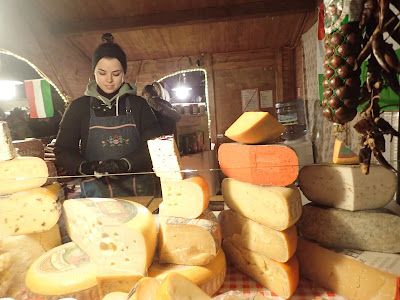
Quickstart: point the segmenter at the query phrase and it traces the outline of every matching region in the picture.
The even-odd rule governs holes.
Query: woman
[[[65,112],[61,122],[54,149],[57,165],[64,168],[70,174],[96,175],[96,178],[92,177],[81,182],[81,197],[108,197],[153,195],[154,191],[153,174],[107,176],[111,174],[141,172],[147,172],[153,170],[147,146],[147,140],[161,135],[159,124],[146,100],[136,95],[136,86],[124,82],[124,76],[127,70],[127,62],[126,55],[119,45],[113,42],[113,36],[109,33],[103,35],[103,43],[94,51],[92,59],[92,68],[95,80],[89,83],[84,96],[72,101]]]

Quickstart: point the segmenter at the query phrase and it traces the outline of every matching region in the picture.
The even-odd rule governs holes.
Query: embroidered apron
[[[87,161],[104,161],[108,159],[119,159],[136,150],[141,146],[141,140],[135,121],[131,112],[129,99],[126,99],[125,110],[126,108],[126,115],[118,115],[118,100],[117,98],[116,111],[116,116],[96,117],[94,108],[90,105],[90,121],[87,145],[84,156]],[[128,175],[106,176],[99,178],[90,178],[81,181],[81,193],[78,197],[100,197],[105,198],[114,197],[143,196],[154,195],[154,183],[152,174],[144,175]]]

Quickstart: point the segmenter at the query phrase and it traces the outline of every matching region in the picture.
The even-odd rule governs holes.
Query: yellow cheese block
[[[161,184],[163,201],[159,206],[160,214],[169,216],[193,219],[199,217],[205,210],[209,204],[210,192],[208,183],[202,176],[196,176],[179,181],[165,180],[161,180]]]
[[[230,178],[225,178],[222,182],[222,193],[226,205],[234,211],[254,221],[279,231],[285,230],[295,224],[301,216],[301,211],[302,205],[300,192],[296,186],[292,185],[287,187],[273,186],[257,185],[244,182]]]
[[[136,289],[134,293],[129,299],[130,300],[140,300],[144,299],[149,300],[156,300],[157,292],[158,287],[160,286],[161,282],[155,278],[149,277],[145,277],[141,279],[140,279],[136,286]],[[125,299],[122,300],[126,300],[126,297]]]
[[[400,260],[400,255],[367,251],[339,250],[334,251],[323,247],[316,243],[303,238],[299,238],[298,245],[297,254],[299,261],[301,275],[306,278],[314,282],[318,285],[349,299],[362,300],[392,300],[399,296]]]
[[[169,135],[167,136],[163,136],[149,140],[147,141],[148,147],[152,162],[154,171],[156,175],[162,179],[181,180],[183,179],[183,174],[181,171],[181,166],[182,164],[180,154],[173,135]]]
[[[12,235],[18,235],[43,232],[49,230],[58,222],[61,212],[61,205],[57,202],[58,196],[46,188],[35,188],[30,190],[15,193],[11,195],[0,197],[0,232],[6,232]]]
[[[335,139],[333,155],[333,163],[340,164],[358,164],[359,162],[359,156],[348,147],[344,144],[344,142],[337,139]]]
[[[157,229],[154,217],[147,208],[137,203],[129,201],[104,198],[87,198],[85,199],[71,199],[64,201],[63,205],[65,213],[67,230],[72,240],[86,253],[90,256],[92,261],[98,265],[99,269],[98,271],[101,276],[111,273],[112,276],[117,272],[125,274],[127,272],[134,276],[138,273],[145,274],[152,261],[156,246],[157,238]]]
[[[207,300],[212,298],[208,295],[200,288],[183,275],[179,273],[175,272],[170,272],[165,278],[157,289],[156,298],[160,300],[175,300],[177,299],[188,300],[192,299]]]
[[[97,300],[102,299],[99,297],[96,279],[96,265],[90,261],[89,256],[80,249],[74,242],[70,242],[57,247],[47,252],[38,258],[30,267],[27,273],[25,280],[28,298],[43,298],[47,300],[58,300],[61,298],[74,298],[77,300]]]
[[[250,112],[244,112],[225,132],[225,136],[237,142],[249,144],[257,144],[269,142],[277,138],[285,131],[285,127],[275,118],[271,114],[267,112],[255,111]]]
[[[295,225],[288,228],[283,231],[278,231],[256,222],[237,213],[231,210],[223,210],[218,216],[221,227],[222,235],[223,239],[229,241],[234,245],[248,249],[266,256],[274,260],[281,262],[286,262],[294,255],[297,245],[297,231]]]
[[[188,265],[206,265],[216,257],[221,245],[222,238],[217,218],[212,211],[206,210],[202,215],[195,219],[190,219],[171,217],[159,215],[159,240],[158,249],[159,259],[161,263],[170,263]]]
[[[39,187],[46,183],[48,175],[48,169],[44,160],[37,157],[17,157],[13,159],[5,161],[0,161],[0,172],[1,176],[0,181],[0,195],[10,194]]]
[[[224,281],[226,273],[226,262],[225,255],[222,249],[220,249],[215,259],[206,265],[202,266],[192,266],[169,264],[160,264],[156,256],[153,263],[149,269],[148,274],[149,277],[153,277],[159,280],[163,280],[170,272],[177,272],[183,275],[198,286],[210,296],[216,293],[222,285]]]
[[[241,247],[237,247],[228,241],[224,240],[223,244],[223,248],[227,256],[227,260],[231,262],[238,270],[252,278],[271,291],[281,297],[287,299],[293,294],[297,287],[299,278],[299,262],[295,254],[288,262],[283,263],[272,260],[265,256]]]
[[[100,299],[107,295],[114,292],[120,292],[129,293],[132,288],[139,280],[143,278],[143,275],[138,273],[134,274],[128,274],[130,273],[122,274],[112,274],[108,273],[103,275],[97,275],[97,281]]]

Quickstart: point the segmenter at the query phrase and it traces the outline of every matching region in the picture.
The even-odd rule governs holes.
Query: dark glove
[[[94,171],[96,171],[99,165],[99,161],[94,161],[90,162],[86,161],[82,163],[81,164],[79,168],[79,172],[80,174],[89,175],[93,175],[94,173]]]
[[[114,160],[110,159],[111,160],[102,161],[98,166],[96,170],[97,172],[102,173],[114,174],[121,173],[125,173],[129,171],[129,167],[128,163],[124,160],[122,159],[118,160]]]

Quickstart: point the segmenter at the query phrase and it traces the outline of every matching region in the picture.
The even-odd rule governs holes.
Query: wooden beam
[[[188,25],[198,23],[205,23],[247,18],[252,18],[267,17],[279,15],[313,11],[316,7],[316,0],[266,0],[264,1],[250,2],[226,6],[195,8],[191,9],[149,14],[92,20],[86,20],[55,24],[52,25],[53,33],[61,35],[69,35],[92,32],[94,33],[115,32],[127,31],[154,28],[165,26]]]
[[[282,102],[283,100],[283,93],[284,95],[283,86],[283,80],[282,59],[282,49],[280,48],[276,48],[275,51],[275,59],[276,63],[275,68],[275,84],[276,82],[275,89],[275,102]]]

